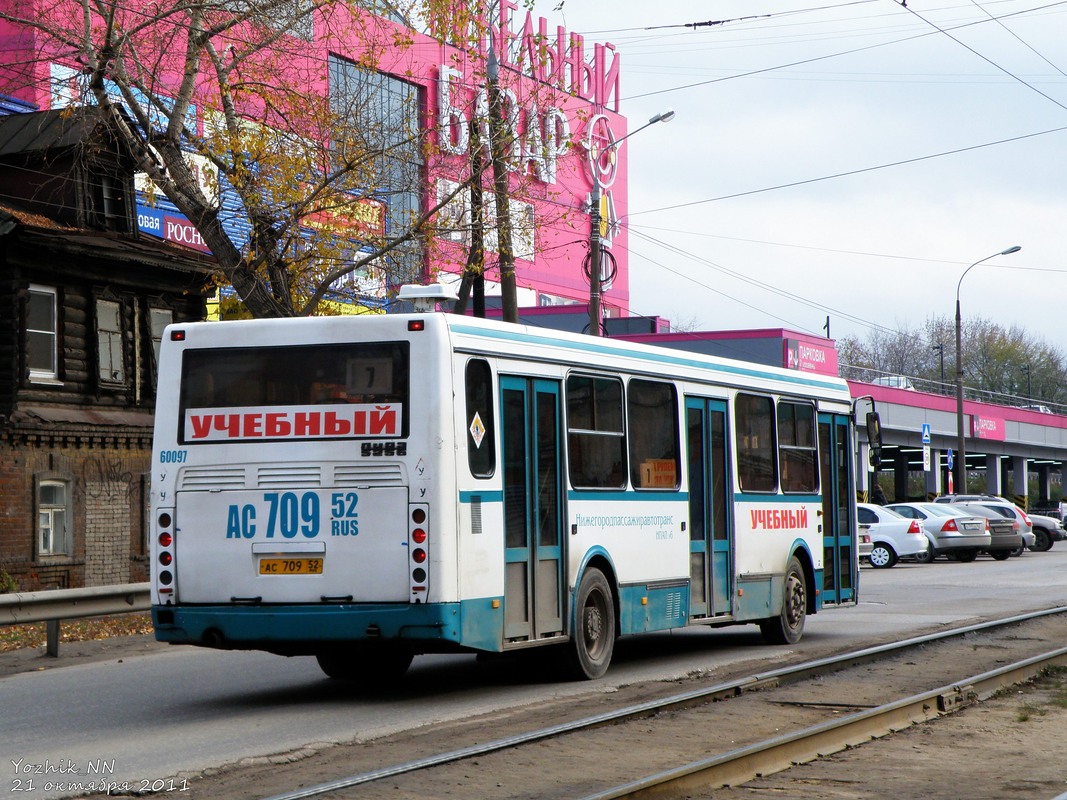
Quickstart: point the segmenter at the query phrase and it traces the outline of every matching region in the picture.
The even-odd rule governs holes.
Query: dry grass
[[[67,620],[61,623],[61,642],[69,642],[101,640],[119,636],[139,635],[153,632],[149,613],[132,613],[112,616]],[[44,647],[46,643],[46,622],[32,624],[0,626],[0,653],[26,648]]]

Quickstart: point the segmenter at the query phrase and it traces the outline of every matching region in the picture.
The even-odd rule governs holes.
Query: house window
[[[57,290],[53,287],[30,285],[26,306],[26,359],[31,380],[37,379],[54,380],[58,378],[57,355]]]
[[[99,372],[100,380],[105,383],[120,384],[125,383],[125,372],[123,362],[121,307],[118,301],[97,299],[96,304],[98,344]]]
[[[70,516],[69,509],[69,488],[67,482],[51,480],[42,480],[38,486],[37,510],[38,522],[37,528],[38,544],[38,555],[52,555],[69,554],[71,550],[68,521]]]
[[[173,322],[173,313],[170,309],[150,308],[150,314],[151,336],[154,356],[153,367],[153,375],[157,375],[161,345],[162,340],[165,327]]]

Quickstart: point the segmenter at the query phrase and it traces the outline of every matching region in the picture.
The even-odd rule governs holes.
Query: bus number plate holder
[[[324,559],[320,557],[313,558],[291,557],[263,558],[259,559],[259,575],[322,575],[324,564]]]

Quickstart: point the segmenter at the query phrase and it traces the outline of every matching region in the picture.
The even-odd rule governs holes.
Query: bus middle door
[[[500,376],[505,534],[505,642],[529,641],[563,634],[562,496],[560,386],[556,381],[506,376]]]
[[[733,522],[730,516],[730,488],[726,428],[726,401],[704,398],[686,397],[687,442],[689,467],[688,474],[691,590],[690,611],[693,617],[708,617],[732,613],[733,541]]]
[[[855,512],[850,500],[853,495],[853,481],[851,453],[850,421],[846,415],[818,413],[820,464],[823,504],[823,541],[824,547],[822,599],[823,604],[841,604],[857,602],[858,571]]]

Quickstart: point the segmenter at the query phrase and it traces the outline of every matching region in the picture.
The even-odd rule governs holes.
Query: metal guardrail
[[[22,624],[47,622],[47,655],[58,656],[61,620],[68,619],[147,611],[150,607],[149,582],[70,589],[62,589],[4,594],[0,595],[0,625]]]

